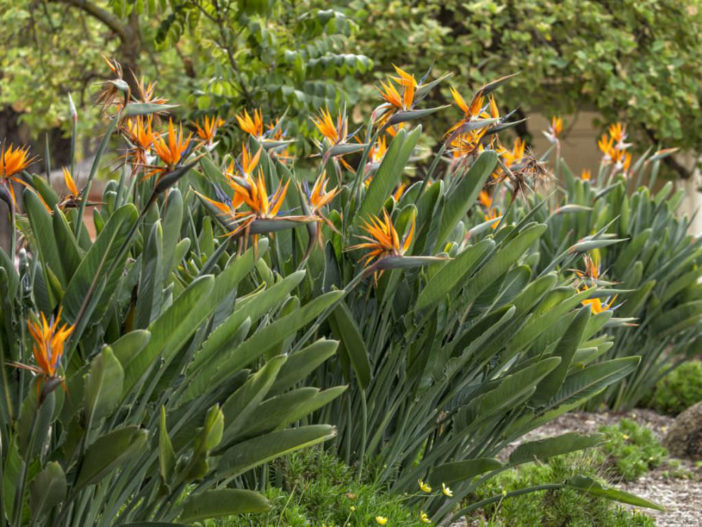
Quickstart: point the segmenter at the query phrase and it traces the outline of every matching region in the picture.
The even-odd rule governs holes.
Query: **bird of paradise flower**
[[[27,324],[29,332],[33,341],[32,352],[36,365],[28,365],[16,362],[8,363],[12,366],[30,371],[38,377],[37,386],[37,396],[40,401],[60,384],[65,384],[63,378],[58,374],[66,342],[74,330],[74,326],[66,324],[61,325],[61,308],[49,322],[43,312],[33,320],[28,320]]]

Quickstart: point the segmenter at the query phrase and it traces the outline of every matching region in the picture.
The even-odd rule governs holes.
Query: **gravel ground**
[[[646,474],[634,482],[624,483],[615,486],[620,489],[655,502],[665,507],[665,511],[646,510],[646,513],[655,518],[658,527],[702,527],[702,467],[696,467],[694,462],[680,459],[680,465],[675,471],[685,477],[670,477],[671,467],[664,465]],[[664,436],[673,421],[670,417],[660,415],[650,410],[636,410],[622,413],[598,413],[576,412],[566,414],[526,435],[521,441],[540,439],[570,432],[577,432],[585,434],[594,433],[602,426],[618,423],[623,417],[649,427],[660,439]],[[519,443],[514,443],[502,451],[499,457],[504,460]],[[469,527],[464,519],[449,527]]]
[[[670,477],[671,468],[664,464],[635,481],[619,484],[617,488],[658,503],[665,507],[665,511],[648,510],[645,512],[655,518],[658,527],[702,527],[702,467],[696,467],[694,462],[680,459],[680,466],[675,472],[687,474],[687,477]],[[599,427],[618,423],[623,417],[649,427],[660,439],[664,436],[673,421],[670,417],[660,415],[650,410],[639,410],[620,413],[597,413],[577,412],[566,414],[526,435],[524,440],[532,440],[561,434],[569,432],[594,433],[598,431]],[[507,457],[510,451],[518,445],[514,444],[503,451],[500,457]]]

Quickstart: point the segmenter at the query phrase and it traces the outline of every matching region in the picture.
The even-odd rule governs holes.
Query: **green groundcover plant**
[[[423,108],[422,101],[442,79],[419,78],[400,69],[382,85],[382,101],[361,131],[349,131],[345,114],[322,110],[313,123],[320,134],[318,161],[297,171],[280,119],[265,129],[260,110],[241,111],[235,119],[248,138],[237,153],[217,148],[218,116],[211,115],[185,130],[164,115],[174,109],[147,89],[131,90],[118,63],[108,61],[114,79],[104,85],[98,101],[109,125],[84,188],[78,190],[72,168],[64,171],[69,194],[60,198],[41,176],[23,172],[31,161],[27,150],[3,145],[1,198],[10,206],[10,220],[22,235],[11,240],[11,257],[1,251],[3,396],[0,404],[3,479],[1,508],[9,525],[128,525],[146,521],[187,522],[267,509],[267,500],[256,492],[272,476],[268,462],[285,453],[333,439],[330,445],[347,462],[395,492],[420,492],[426,521],[438,521],[473,509],[462,501],[481,484],[510,467],[597,445],[600,437],[571,434],[522,444],[502,463],[493,456],[528,431],[596,396],[637,368],[638,356],[597,360],[612,346],[608,331],[623,324],[595,302],[604,293],[594,286],[582,291],[550,268],[540,269],[533,251],[549,227],[537,219],[538,207],[515,223],[494,214],[471,227],[476,201],[487,180],[521,189],[536,182],[529,171],[516,170],[515,151],[502,148],[497,134],[509,124],[492,96],[508,77],[480,87],[468,104],[456,90],[452,94],[462,114],[423,174],[411,165],[422,130],[416,123],[443,108]],[[120,141],[121,164],[93,212],[94,240],[82,221],[92,183],[113,135]],[[656,505],[578,475],[548,484],[644,506]],[[557,252],[554,261],[609,245],[611,240],[596,233]],[[14,183],[21,184],[24,215],[18,213]]]
[[[628,481],[633,481],[650,470],[660,465],[667,458],[668,453],[649,428],[627,419],[622,419],[618,424],[603,427],[599,430],[605,438],[601,448],[608,458],[604,461],[612,467],[612,477]]]
[[[608,500],[566,489],[556,490],[547,489],[536,492],[503,499],[482,509],[483,527],[529,527],[537,525],[548,527],[556,527],[564,524],[583,527],[595,526],[612,527],[653,527],[656,521],[639,511],[632,511],[619,506],[614,507]],[[564,479],[576,473],[585,473],[596,479],[602,478],[599,455],[576,453],[553,458],[544,464],[537,463],[524,466],[504,473],[487,483],[476,492],[476,499],[501,492],[506,495],[512,492],[532,486],[537,486],[543,481]]]
[[[698,402],[702,400],[702,362],[698,360],[691,360],[682,364],[669,373],[657,383],[652,394],[644,400],[645,405],[663,414],[675,416]]]

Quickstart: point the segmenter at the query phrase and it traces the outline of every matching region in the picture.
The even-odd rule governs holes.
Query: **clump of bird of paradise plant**
[[[320,383],[350,383],[349,390],[317,414],[319,420],[336,424],[335,450],[345,462],[397,492],[412,491],[420,480],[441,489],[443,484],[453,496],[424,495],[421,501],[426,520],[439,522],[455,514],[461,501],[484,481],[508,467],[593,445],[599,438],[568,435],[526,444],[504,463],[493,457],[513,440],[602,391],[635,368],[638,358],[625,358],[593,364],[590,357],[604,352],[611,344],[602,327],[610,323],[611,311],[596,313],[582,303],[601,292],[597,286],[581,292],[571,278],[535,270],[538,263],[531,253],[548,227],[530,218],[515,223],[493,209],[492,198],[507,189],[516,197],[549,178],[521,143],[505,147],[498,134],[510,125],[510,113],[501,113],[494,93],[509,77],[481,86],[468,102],[454,89],[454,99],[463,115],[444,137],[437,154],[420,177],[408,169],[422,131],[416,122],[444,108],[422,108],[421,102],[444,78],[427,81],[398,68],[380,87],[382,100],[365,126],[350,134],[344,110],[322,110],[313,120],[319,132],[319,167],[297,171],[289,159],[281,160],[246,120],[248,110],[239,123],[250,138],[240,151],[261,151],[259,176],[269,189],[291,184],[280,209],[307,218],[287,229],[283,214],[269,219],[280,227],[272,236],[267,267],[285,275],[306,269],[309,278],[298,285],[299,297],[309,299],[338,290],[346,295],[327,310],[328,320],[308,326],[306,335],[327,335],[340,341],[339,360],[316,369],[313,377]],[[191,180],[204,206],[220,224],[220,234],[242,247],[254,233],[236,229],[230,220],[232,207],[243,214],[255,209],[238,198],[242,190],[227,185],[229,157],[219,160],[207,155]],[[585,477],[559,483],[586,491],[615,495]],[[588,252],[582,244],[562,248],[564,254]],[[484,213],[474,204],[487,183],[488,189],[481,197]],[[596,248],[608,242],[595,237],[587,247]],[[513,200],[502,209],[509,213],[514,209]],[[636,499],[619,493],[623,500]]]
[[[0,283],[4,290],[2,347],[6,362],[31,366],[29,337],[12,333],[34,312],[59,316],[68,324],[62,361],[36,394],[25,368],[11,368],[4,378],[3,444],[16,445],[3,451],[5,467],[19,467],[13,497],[0,500],[14,527],[32,521],[48,525],[194,521],[213,516],[262,510],[267,502],[248,489],[260,487],[270,474],[263,464],[281,454],[336,438],[330,448],[374,482],[399,492],[414,490],[418,480],[452,494],[422,495],[422,521],[444,521],[481,482],[512,466],[595,445],[599,438],[568,435],[523,444],[503,463],[493,456],[530,430],[583,403],[632,371],[638,363],[636,356],[592,363],[611,346],[604,325],[618,326],[609,309],[596,314],[583,302],[603,292],[596,286],[580,292],[571,278],[539,267],[533,251],[547,229],[546,221],[512,220],[516,199],[548,178],[521,142],[506,148],[498,133],[512,125],[493,96],[506,77],[478,88],[468,105],[456,89],[452,95],[463,116],[449,129],[426,172],[408,170],[422,131],[415,123],[445,108],[423,108],[422,101],[445,77],[428,81],[399,68],[379,87],[383,101],[360,130],[349,134],[345,111],[323,110],[316,119],[320,151],[312,169],[297,170],[285,137],[284,119],[274,119],[265,131],[261,110],[243,110],[236,119],[247,139],[240,149],[224,152],[216,148],[218,117],[212,116],[189,132],[165,113],[174,110],[143,80],[133,94],[115,61],[107,61],[116,78],[106,83],[99,99],[109,126],[85,185],[62,211],[59,196],[38,176],[26,178],[25,213],[19,269],[4,255]],[[107,183],[100,206],[92,211],[97,238],[91,240],[82,224],[90,187],[113,134],[127,145],[118,179]],[[653,504],[603,488],[589,478],[574,478],[561,484],[638,504]],[[474,202],[489,181],[486,203],[507,190],[512,198],[486,221]],[[563,248],[554,261],[608,245],[611,240],[597,235]],[[55,389],[59,378],[70,396]],[[337,361],[328,361],[339,341]]]
[[[312,340],[299,331],[316,322],[344,293],[330,292],[308,302],[293,291],[306,275],[304,269],[283,276],[266,266],[269,240],[260,236],[256,247],[229,252],[231,239],[215,236],[209,218],[187,182],[194,161],[211,150],[218,118],[203,122],[205,134],[188,134],[179,123],[158,115],[171,108],[145,84],[135,96],[123,83],[118,63],[108,61],[117,78],[107,83],[100,97],[108,127],[87,180],[80,189],[77,176],[68,166],[63,171],[68,193],[60,197],[41,176],[23,172],[32,158],[25,147],[2,147],[2,190],[9,197],[15,178],[25,187],[14,211],[19,230],[17,254],[0,251],[0,353],[1,363],[0,431],[3,483],[0,498],[1,523],[8,526],[121,525],[190,523],[213,517],[267,510],[269,503],[255,490],[263,465],[279,456],[334,438],[334,427],[307,421],[309,415],[343,393],[346,387],[327,383],[327,389],[312,388],[306,380],[311,370],[334,355],[338,343],[326,338]],[[119,143],[115,151],[122,160],[116,179],[107,183],[101,203],[88,202],[89,189],[112,140]],[[277,206],[255,191],[251,179],[236,182],[254,205],[268,211]],[[91,206],[96,236],[91,240],[83,221],[86,208]]]
[[[548,228],[532,255],[540,272],[553,270],[579,281],[584,276],[600,285],[600,291],[587,301],[594,312],[609,311],[622,323],[611,330],[614,344],[597,360],[609,360],[639,355],[642,362],[620,383],[609,388],[588,404],[593,409],[603,403],[615,409],[632,408],[650,392],[658,381],[679,364],[699,352],[702,341],[702,307],[699,302],[702,255],[702,240],[687,233],[691,221],[676,212],[684,191],[673,192],[673,182],[668,182],[656,191],[661,161],[675,150],[646,151],[634,162],[624,123],[612,124],[597,142],[603,155],[599,168],[574,175],[560,155],[560,133],[547,132],[556,154],[553,164],[555,174],[548,184],[528,193],[509,216],[514,222],[528,217],[545,223]],[[564,247],[577,246],[588,250],[585,255],[580,251],[561,255]],[[511,199],[502,193],[494,197],[498,202]],[[539,160],[543,169],[551,151]],[[592,243],[599,238],[597,249]]]

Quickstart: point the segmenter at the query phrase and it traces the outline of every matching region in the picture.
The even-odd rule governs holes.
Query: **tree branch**
[[[96,5],[91,3],[86,0],[52,0],[55,2],[67,4],[80,9],[104,24],[115,33],[116,33],[122,42],[127,42],[130,37],[129,31],[120,23],[120,19],[111,13],[103,9]]]

